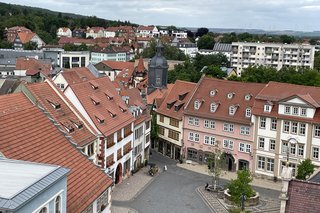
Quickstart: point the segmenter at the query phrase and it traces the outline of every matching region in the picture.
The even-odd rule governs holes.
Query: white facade
[[[126,52],[112,52],[108,53],[104,52],[91,52],[91,62],[92,64],[96,64],[100,62],[105,60],[114,61],[121,61],[125,62],[129,60]]]
[[[54,76],[52,80],[53,80],[56,85],[57,85],[59,89],[63,91],[66,87],[67,89],[68,83],[65,79],[62,74],[64,72],[62,71],[60,72],[56,75]]]
[[[143,122],[134,126],[134,139],[133,158],[133,168],[136,169],[139,164],[144,164],[145,160],[149,160],[145,157],[149,155],[148,154],[149,149],[150,145],[150,135],[151,125],[151,121],[143,121]]]
[[[116,36],[116,33],[114,31],[110,31],[104,30],[103,33],[104,33],[104,37],[108,38],[112,38]]]
[[[60,61],[59,65],[60,65],[61,68],[70,68],[81,67],[87,67],[90,61],[90,52],[86,51],[80,52],[82,51],[64,51],[66,52],[61,52],[59,57]]]
[[[173,31],[172,34],[174,36],[177,38],[187,38],[187,32],[181,31]]]
[[[191,57],[195,57],[198,52],[198,47],[194,44],[193,43],[189,44],[188,43],[186,44],[181,44],[179,45],[179,49],[186,55]]]
[[[59,28],[57,31],[57,37],[72,37],[72,31],[68,28]]]
[[[260,66],[260,65],[273,67],[279,70],[284,67],[292,67],[299,68],[297,67],[313,68],[314,64],[314,59],[315,47],[311,45],[289,44],[262,43],[261,43],[232,42],[231,66],[237,69],[237,73],[240,77],[242,70],[251,66]]]
[[[92,39],[104,37],[104,31],[101,29],[97,31],[93,30],[94,29],[89,29],[86,33],[86,38],[90,37],[94,38]]]

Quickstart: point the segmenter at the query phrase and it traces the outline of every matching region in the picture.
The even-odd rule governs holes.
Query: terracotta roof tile
[[[216,78],[203,77],[198,83],[195,93],[186,108],[185,111],[186,114],[201,116],[206,117],[211,117],[215,119],[224,120],[231,120],[239,123],[250,124],[251,120],[245,116],[246,108],[252,108],[254,103],[254,97],[264,88],[265,84],[252,83],[246,83],[233,81],[214,79]],[[229,106],[235,106],[239,105],[236,110],[235,115],[229,115]],[[210,107],[211,103],[219,104],[215,112],[210,112]],[[201,102],[199,110],[194,109],[194,102],[197,100]],[[248,100],[245,100],[245,95],[249,95],[252,97]],[[215,91],[215,95],[211,95],[211,91]],[[227,98],[229,93],[231,98]]]
[[[135,68],[135,72],[140,73],[145,73],[146,72],[146,68],[144,66],[144,61],[142,57],[140,57],[139,60],[138,64]]]
[[[78,68],[68,69],[62,72],[61,73],[61,74],[67,82],[70,86],[70,84],[79,83],[85,81],[87,81],[92,80],[96,78],[90,71],[88,68],[84,67],[82,67]]]
[[[174,85],[173,87],[168,94],[164,99],[160,107],[158,108],[157,113],[158,113],[172,117],[178,119],[182,119],[183,113],[183,107],[189,100],[190,99],[197,84],[189,82],[177,80]]]
[[[106,136],[129,124],[133,122],[134,120],[133,116],[128,112],[127,107],[125,112],[122,112],[120,108],[118,107],[119,103],[124,101],[117,92],[114,85],[109,78],[110,77],[105,76],[91,81],[100,86],[94,90],[89,82],[85,82],[74,84],[70,86],[73,91],[84,108],[97,128]],[[93,95],[101,101],[98,105],[94,104],[91,99],[92,95]],[[105,93],[107,91],[113,95],[113,99],[109,100]],[[99,122],[96,117],[100,115],[104,118],[104,123]],[[113,111],[117,116],[113,117],[109,116],[109,112]]]
[[[36,34],[30,31],[20,31],[22,32],[18,32],[18,35],[23,45],[24,44],[30,42],[31,40]]]
[[[50,74],[51,74],[52,67],[51,63],[40,60],[39,60],[32,58],[17,58],[16,62],[16,66],[15,69],[18,70],[26,70],[26,74],[29,75],[33,75],[39,72],[42,72],[47,75]]]
[[[101,195],[112,184],[112,180],[109,178],[73,146],[42,112],[27,99],[22,93],[0,96],[0,103],[1,109],[10,113],[0,114],[0,150],[6,157],[14,159],[42,163],[59,165],[71,169],[71,171],[68,176],[67,205],[67,212],[78,213],[82,212],[85,208]],[[19,111],[15,108],[19,104]]]
[[[150,94],[147,95],[147,103],[148,105],[152,105],[154,102],[155,100],[157,103],[158,107],[159,107],[164,99],[169,92],[170,94],[171,89],[173,88],[174,84],[167,84],[167,88],[165,89],[157,89]]]
[[[134,62],[128,62],[114,61],[110,61],[104,60],[106,61],[99,62],[109,67],[114,70],[120,70],[127,69],[134,70]]]
[[[86,126],[83,124],[84,118],[79,119],[75,113],[70,109],[64,101],[67,99],[62,92],[58,95],[51,87],[47,82],[43,83],[30,84],[27,87],[33,95],[42,106],[50,115],[56,122],[64,124],[69,124],[75,130],[71,133],[66,132],[70,137],[72,141],[80,147],[82,147],[92,142],[96,139],[96,136],[88,130]],[[57,109],[52,106],[52,104],[59,104],[59,108]],[[63,101],[59,96],[59,95],[63,97],[64,99]],[[78,128],[80,124],[81,128]]]

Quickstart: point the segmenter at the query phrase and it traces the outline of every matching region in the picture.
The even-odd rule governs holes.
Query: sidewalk
[[[281,181],[275,182],[268,180],[264,179],[254,178],[252,184],[254,186],[256,186],[271,189],[279,191],[281,191],[282,185]],[[207,165],[201,165],[193,162],[192,164],[185,164],[187,163],[181,164],[177,164],[178,167],[182,168],[209,176]],[[223,179],[228,180],[235,179],[238,177],[237,176],[236,172],[232,172],[222,171],[220,178]]]

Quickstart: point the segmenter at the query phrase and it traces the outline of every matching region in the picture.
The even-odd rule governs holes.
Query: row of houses
[[[89,27],[85,29],[74,29],[73,32],[70,28],[64,27],[57,29],[57,37],[65,37],[94,38],[100,38],[104,37],[107,38],[111,38],[120,36],[131,37],[158,37],[167,35],[171,35],[178,38],[187,38],[187,32],[182,30],[170,30],[164,27],[158,28],[152,25],[148,26],[143,26],[141,25],[137,27],[127,26],[109,27],[105,28],[101,27]]]
[[[320,144],[320,123],[318,119],[320,96],[320,88],[273,82],[265,84],[236,82],[216,79],[203,76],[198,83],[178,81],[172,86],[156,109],[157,115],[157,123],[159,127],[159,141],[151,145],[158,151],[176,160],[186,159],[202,164],[206,164],[213,153],[221,152],[222,166],[225,170],[232,171],[248,169],[256,175],[271,178],[280,178],[283,166],[288,162],[293,169],[295,174],[297,166],[302,160],[309,158],[318,168],[320,164],[319,148]]]

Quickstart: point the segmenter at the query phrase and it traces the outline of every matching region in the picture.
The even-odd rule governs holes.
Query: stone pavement
[[[275,182],[269,180],[257,178],[254,178],[252,184],[254,186],[271,189],[274,190],[281,191],[282,185],[281,181]],[[192,164],[185,164],[187,163],[181,164],[177,164],[178,167],[182,168],[196,172],[207,175],[209,175],[207,165],[201,165],[193,162]],[[220,178],[223,179],[228,180],[235,179],[238,177],[237,176],[236,172],[230,172],[222,171]]]
[[[135,210],[130,208],[125,207],[111,206],[111,212],[114,213],[137,213],[139,212]]]
[[[217,213],[228,213],[228,209],[232,208],[232,206],[231,205],[227,205],[223,200],[224,199],[220,199],[217,197],[217,193],[205,190],[203,186],[197,188],[197,191],[210,208],[211,208],[212,212]],[[246,207],[245,210],[249,210],[252,213],[263,213],[261,212],[268,213],[278,213],[280,210],[280,201],[278,200],[273,199],[264,197],[260,197],[260,201],[259,205],[252,207]]]

